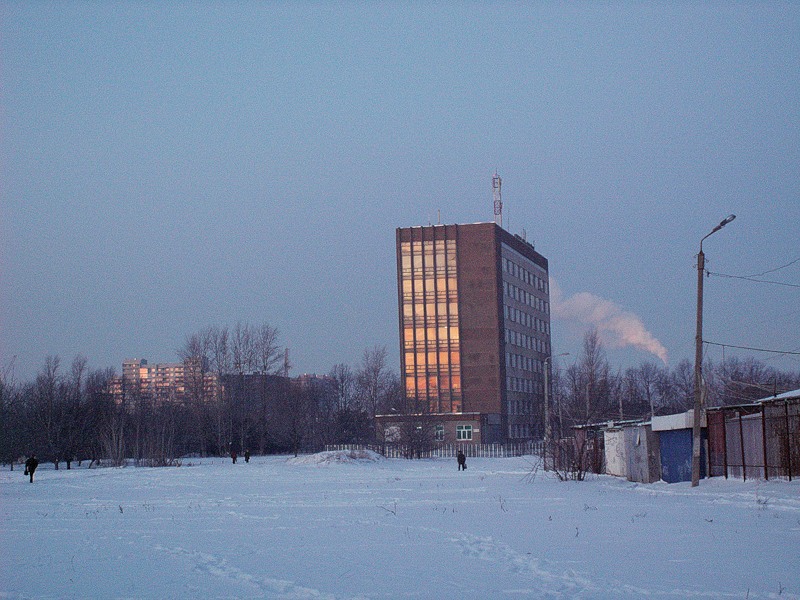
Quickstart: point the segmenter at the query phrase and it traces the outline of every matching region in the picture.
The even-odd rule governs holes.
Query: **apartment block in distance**
[[[550,315],[548,262],[530,243],[492,223],[397,228],[396,235],[401,376],[409,405],[423,407],[426,420],[432,423],[436,440],[446,443],[498,443],[539,438],[543,433],[544,361],[550,353]],[[379,418],[386,435],[397,420],[388,415]]]
[[[113,378],[110,385],[111,391],[118,403],[123,401],[146,400],[159,403],[168,402],[185,402],[201,399],[209,400],[215,398],[220,390],[220,383],[217,374],[203,371],[199,360],[189,359],[179,363],[166,363],[150,364],[144,359],[132,359],[123,361],[122,376]]]

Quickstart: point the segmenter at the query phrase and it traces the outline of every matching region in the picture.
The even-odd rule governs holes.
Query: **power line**
[[[760,277],[767,274],[772,273],[792,265],[800,261],[800,256],[786,264],[781,266],[764,272],[759,274],[751,275],[747,277]]]
[[[796,288],[800,288],[800,284],[795,284],[780,282],[759,279],[753,278],[756,276],[738,276],[713,272],[707,270],[706,273],[710,276],[720,276],[718,277],[737,279],[760,283],[764,283],[783,286]]]
[[[774,350],[740,346],[728,344],[724,344],[707,341],[702,342],[709,345],[719,346],[723,348],[731,348],[754,351],[779,354],[784,355],[800,355],[800,351],[792,351]]]

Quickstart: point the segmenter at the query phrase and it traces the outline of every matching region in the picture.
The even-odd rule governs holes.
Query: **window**
[[[435,428],[435,440],[438,441],[443,441],[444,439],[444,426],[442,425],[436,425]]]
[[[460,441],[467,440],[472,440],[472,425],[456,425],[456,439]]]

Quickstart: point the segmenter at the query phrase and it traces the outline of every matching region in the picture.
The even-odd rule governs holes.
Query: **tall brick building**
[[[396,234],[401,374],[406,395],[415,405],[424,407],[425,418],[434,425],[436,439],[445,442],[495,443],[541,437],[544,384],[543,370],[545,358],[550,354],[550,320],[548,261],[523,239],[506,231],[493,222],[472,224],[398,228]],[[386,432],[391,425],[393,418],[385,415],[382,420]]]

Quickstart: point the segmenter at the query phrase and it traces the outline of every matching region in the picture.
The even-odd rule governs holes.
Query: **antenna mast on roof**
[[[502,209],[501,186],[501,179],[496,171],[492,179],[494,207],[495,222],[502,228]]]

